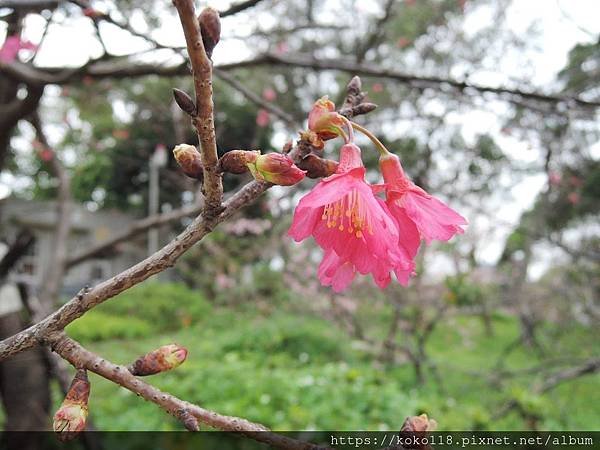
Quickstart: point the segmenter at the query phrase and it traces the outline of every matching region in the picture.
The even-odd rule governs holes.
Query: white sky
[[[506,85],[514,74],[523,74],[523,57],[531,68],[529,79],[534,88],[551,92],[559,87],[553,85],[557,72],[566,64],[568,51],[578,42],[591,42],[594,38],[580,28],[596,34],[600,32],[600,0],[515,0],[507,12],[506,24],[515,32],[524,33],[534,24],[539,32],[536,50],[514,57],[508,54],[500,67],[472,74],[470,81],[486,85]],[[531,176],[514,186],[507,201],[498,209],[494,218],[465,214],[472,220],[468,233],[472,239],[485,239],[489,244],[482,248],[479,256],[486,263],[494,263],[503,247],[504,239],[510,227],[498,226],[498,222],[511,224],[516,222],[524,209],[528,208],[546,181],[544,176]],[[36,64],[47,66],[81,65],[90,57],[100,56],[101,48],[96,40],[90,20],[84,17],[66,20],[59,13],[55,17],[57,23],[53,25],[36,60]],[[461,124],[467,141],[482,132],[488,132],[498,140],[504,151],[517,161],[527,162],[537,157],[539,149],[530,149],[529,144],[500,133],[501,124],[494,112],[475,109],[466,114],[456,114],[453,120]],[[142,39],[132,38],[118,28],[107,25],[102,28],[103,36],[110,51],[116,54],[131,53],[148,47]],[[171,45],[184,45],[177,17],[165,13],[166,22],[162,28],[153,32],[153,37],[163,43]],[[224,40],[216,54],[216,63],[239,60],[252,54],[237,40]],[[486,8],[475,8],[467,1],[465,31],[472,34],[492,20]],[[30,15],[26,22],[25,37],[35,43],[40,39],[45,21],[40,16]],[[223,33],[226,37],[234,28],[237,35],[248,33],[249,25],[244,20],[244,14],[223,20]],[[0,197],[8,194],[18,181],[3,173],[0,177]],[[430,272],[442,274],[448,270],[448,261],[435,259],[431,263]],[[357,0],[356,8],[363,13],[377,13],[371,0]],[[548,266],[543,256],[532,268],[530,275],[536,279]],[[129,19],[133,27],[142,32],[146,31],[141,17],[135,14]],[[213,0],[206,3],[223,10],[229,2]],[[6,28],[4,23],[0,23],[0,43],[5,39]],[[97,8],[102,9],[102,2],[96,2]],[[284,140],[288,136],[282,135],[277,140]],[[164,59],[165,63],[177,61]],[[166,9],[171,2],[165,2]]]

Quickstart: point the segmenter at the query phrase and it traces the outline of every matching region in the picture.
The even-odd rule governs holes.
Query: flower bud
[[[177,104],[181,109],[183,111],[188,114],[192,116],[196,114],[196,107],[194,102],[188,94],[183,91],[176,88],[172,88],[174,98]]]
[[[214,49],[220,39],[221,27],[219,13],[214,8],[206,7],[197,18],[199,23],[203,44],[207,55],[210,59]]]
[[[65,441],[72,439],[80,432],[84,430],[88,413],[88,402],[90,390],[90,384],[85,370],[81,369],[77,371],[64,400],[61,406],[55,413],[53,423],[53,430],[57,433],[60,440]]]
[[[317,134],[322,141],[332,139],[343,134],[344,118],[336,112],[334,103],[325,96],[316,101],[308,117],[308,125],[309,129]]]
[[[427,414],[422,414],[419,416],[415,416],[407,417],[402,425],[401,432],[411,432],[415,433],[420,432],[434,431],[437,427],[437,421],[428,418]]]
[[[203,180],[203,168],[199,151],[194,146],[186,144],[178,144],[173,150],[174,157],[184,173],[188,176],[199,180]]]
[[[425,439],[427,437],[427,433],[436,429],[437,425],[436,421],[428,418],[427,414],[422,414],[418,416],[407,417],[400,431],[401,434],[407,434],[410,439],[405,442],[411,442],[407,445],[403,445],[403,449],[422,450],[433,450],[433,447],[430,445],[429,440]]]
[[[106,16],[106,14],[102,12],[91,7],[87,7],[82,10],[82,11],[85,16],[94,19],[102,18],[102,17]]]
[[[334,174],[338,167],[339,163],[332,160],[322,158],[312,153],[310,153],[303,158],[298,165],[298,167],[306,171],[306,175],[310,178],[320,178],[327,177]]]
[[[139,376],[144,376],[151,375],[170,370],[176,368],[186,360],[188,351],[183,347],[176,344],[170,344],[161,347],[147,354],[140,357],[129,367],[129,371],[134,375]]]
[[[296,184],[304,178],[305,172],[297,167],[288,156],[278,153],[271,153],[258,156],[255,162],[247,164],[254,178],[259,181],[266,181],[275,184],[285,186],[290,186]]]
[[[310,130],[300,131],[300,139],[306,142],[316,149],[318,150],[322,150],[324,146],[324,142],[314,131]]]
[[[235,174],[242,174],[248,172],[248,163],[254,163],[260,154],[260,151],[232,150],[223,155],[219,160],[219,171]]]

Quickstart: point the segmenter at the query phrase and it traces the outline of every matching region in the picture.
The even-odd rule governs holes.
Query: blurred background
[[[254,0],[237,3],[208,1],[222,13],[222,38],[214,53],[217,140],[221,154],[234,148],[276,151],[297,138],[313,102],[325,94],[341,106],[348,81],[357,74],[377,110],[357,119],[400,156],[411,179],[469,218],[468,231],[447,243],[421,247],[417,276],[406,289],[396,284],[381,292],[367,277],[356,281],[348,292],[337,295],[319,285],[315,272],[322,254],[313,242],[294,243],[286,234],[297,200],[315,184],[310,179],[293,188],[275,188],[195,246],[172,269],[98,307],[68,327],[67,333],[104,357],[124,365],[162,344],[176,342],[189,348],[189,360],[174,372],[153,376],[150,382],[180,397],[225,414],[241,416],[279,430],[397,430],[406,416],[425,413],[437,420],[440,430],[593,430],[600,424],[600,247],[598,219],[600,200],[600,4],[592,0]],[[131,266],[181,231],[202,203],[199,185],[181,173],[170,152],[175,144],[198,142],[187,118],[174,105],[171,88],[193,92],[185,55],[183,34],[175,10],[168,0],[0,0],[0,283],[0,336],[10,336],[81,291]],[[0,364],[0,388],[5,429],[47,429],[69,374],[39,348]],[[89,416],[100,430],[173,430],[181,426],[159,408],[93,374]],[[370,182],[378,182],[375,152],[362,140]],[[234,192],[248,177],[225,176],[225,191]],[[146,216],[163,218],[159,228],[138,227]],[[336,160],[338,143],[328,142],[325,155]]]

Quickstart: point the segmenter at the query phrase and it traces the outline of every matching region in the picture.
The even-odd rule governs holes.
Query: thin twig
[[[260,107],[265,109],[281,119],[290,127],[299,127],[302,125],[297,121],[291,115],[284,111],[273,103],[265,101],[261,97],[245,86],[229,73],[215,68],[214,71],[215,75],[238,91],[249,100]]]
[[[202,161],[204,172],[204,192],[206,199],[206,207],[203,213],[207,219],[212,219],[220,212],[223,191],[221,176],[218,170],[218,154],[215,134],[212,89],[212,64],[205,51],[198,21],[192,0],[172,0],[178,12],[184,33],[191,65],[195,91],[196,114],[191,119],[196,129],[200,143]]]
[[[257,440],[279,448],[291,450],[305,450],[319,448],[312,444],[292,439],[282,435],[270,432],[268,428],[260,424],[249,421],[245,419],[231,416],[225,416],[180,399],[157,388],[131,374],[126,367],[117,365],[91,352],[63,333],[59,333],[52,338],[51,343],[52,349],[76,368],[83,368],[95,373],[137,394],[146,400],[155,404],[182,422],[189,429],[197,429],[197,420],[210,426],[224,431],[237,432]],[[195,419],[190,421],[190,417]]]

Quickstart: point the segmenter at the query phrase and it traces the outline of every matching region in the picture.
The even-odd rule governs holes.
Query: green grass
[[[431,377],[421,387],[416,383],[411,365],[382,365],[374,362],[373,355],[362,349],[342,331],[326,320],[281,310],[266,318],[248,306],[244,309],[210,308],[206,304],[196,309],[183,328],[149,312],[136,315],[136,320],[161,330],[159,334],[140,333],[133,338],[100,340],[97,336],[87,336],[79,331],[79,336],[90,349],[115,362],[126,364],[153,348],[173,341],[189,348],[189,359],[175,371],[148,377],[153,384],[180,397],[225,414],[242,416],[265,424],[277,430],[312,429],[360,430],[398,429],[405,416],[426,412],[438,421],[440,429],[527,429],[528,425],[519,414],[513,413],[496,422],[489,420],[496,409],[512,396],[518,398],[527,409],[541,416],[539,429],[596,429],[600,421],[600,376],[591,376],[567,383],[543,397],[531,395],[532,376],[522,376],[510,380],[501,388],[492,387],[484,378],[473,373],[489,371],[504,347],[518,335],[518,324],[512,317],[496,316],[494,320],[495,336],[486,337],[480,319],[464,316],[452,318],[439,325],[431,339],[428,350],[440,373],[443,387]],[[91,413],[97,427],[104,430],[163,430],[180,429],[180,425],[153,405],[95,375],[91,375],[92,391],[90,402]],[[593,354],[598,341],[588,329],[576,328],[545,344],[557,356]],[[75,324],[79,330],[115,323],[121,324],[123,316],[107,309],[100,322],[94,314],[87,315]],[[525,349],[517,349],[507,361],[511,369],[534,366],[538,359]]]

